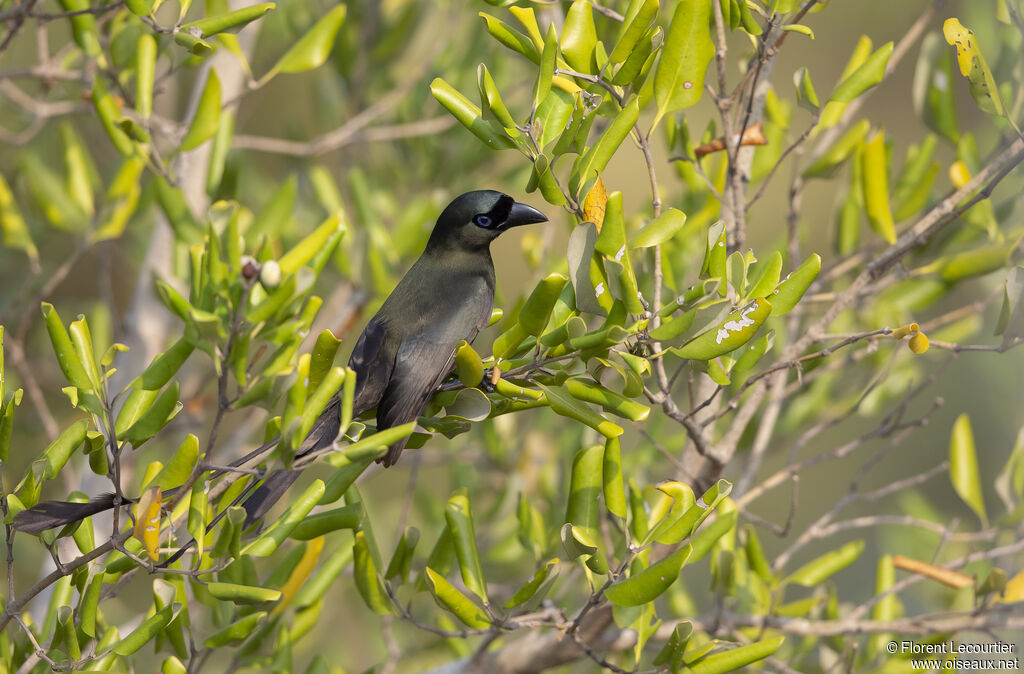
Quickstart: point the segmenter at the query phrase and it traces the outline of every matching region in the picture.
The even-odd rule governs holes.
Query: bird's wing
[[[416,420],[430,396],[452,368],[456,344],[452,342],[434,342],[415,336],[404,341],[398,350],[390,382],[377,408],[378,429],[388,428]],[[385,467],[395,464],[407,441],[403,440],[392,445],[382,461]]]
[[[356,375],[356,389],[353,407],[353,416],[358,416],[378,405],[388,385],[394,365],[397,342],[390,337],[385,322],[379,312],[368,324],[358,339],[349,361],[348,366],[354,370]]]

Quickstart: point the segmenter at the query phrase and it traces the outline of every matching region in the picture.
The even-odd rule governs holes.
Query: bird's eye
[[[488,228],[492,226],[493,222],[491,217],[487,215],[481,214],[482,215],[477,215],[473,218],[473,222],[478,226],[485,228]]]

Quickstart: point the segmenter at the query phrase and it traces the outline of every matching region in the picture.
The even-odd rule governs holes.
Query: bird
[[[545,222],[549,219],[540,211],[497,190],[475,190],[456,197],[439,215],[422,253],[372,317],[357,340],[347,365],[357,376],[352,415],[358,417],[376,408],[377,431],[415,421],[436,389],[451,372],[458,343],[463,340],[471,342],[491,318],[495,286],[495,273],[490,251],[490,242],[513,227]],[[32,534],[68,524],[114,507],[114,496],[109,493],[84,504],[49,500],[17,514],[13,521],[14,529]],[[272,472],[243,502],[247,526],[261,519],[301,474],[302,467]],[[340,432],[341,394],[336,391],[295,453],[294,462],[332,445]],[[397,462],[407,442],[407,437],[392,444],[378,462],[389,468]],[[267,449],[272,443],[251,452],[236,463],[243,462]]]

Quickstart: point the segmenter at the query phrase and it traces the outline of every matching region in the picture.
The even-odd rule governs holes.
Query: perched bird
[[[483,190],[464,193],[452,201],[439,216],[422,255],[407,272],[359,336],[348,364],[357,375],[353,411],[356,417],[376,407],[377,429],[381,430],[416,420],[433,392],[452,369],[456,346],[460,340],[472,341],[490,318],[494,295],[495,273],[488,245],[509,228],[548,220],[541,212],[498,191]],[[113,495],[105,495],[88,503],[44,502],[15,516],[14,529],[32,533],[67,524],[113,507]],[[299,476],[301,469],[273,472],[244,503],[247,525],[263,516]],[[340,398],[334,395],[295,454],[296,460],[333,444],[340,430]],[[390,446],[386,455],[379,460],[386,468],[396,463],[405,446],[404,438]],[[259,449],[238,462],[243,462],[255,455]]]

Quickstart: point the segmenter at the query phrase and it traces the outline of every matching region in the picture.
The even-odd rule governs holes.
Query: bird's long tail
[[[114,494],[110,493],[95,497],[88,502],[44,501],[15,515],[11,524],[15,530],[27,533],[36,534],[46,530],[70,524],[114,508]],[[279,439],[275,438],[230,464],[229,468],[236,468],[261,455],[276,446]],[[176,495],[180,487],[163,490],[163,497]],[[121,505],[129,505],[137,502],[137,499],[122,497]],[[211,476],[210,480],[225,474],[228,470],[217,470]]]
[[[106,494],[97,497],[86,503],[62,501],[45,501],[19,513],[14,517],[12,525],[15,530],[33,534],[72,523],[114,508],[114,494]],[[261,518],[284,494],[301,473],[301,469],[274,472],[255,491],[245,490],[252,495],[242,504],[246,512],[246,527]],[[336,395],[330,401],[295,454],[297,460],[332,444],[337,436],[340,425],[340,401]],[[276,438],[229,464],[232,469],[262,455],[277,445],[280,438]],[[210,480],[218,477],[228,471],[219,470],[212,473]],[[174,495],[179,488],[164,490],[164,496]],[[122,498],[122,505],[135,503],[137,499]]]
[[[298,478],[301,473],[301,468],[272,473],[243,504],[246,514],[245,527],[258,520],[275,504],[281,499],[287,490]],[[335,395],[314,423],[312,428],[295,454],[297,460],[331,445],[335,441],[340,429],[340,399]]]
[[[19,513],[13,518],[13,527],[17,530],[27,533],[36,534],[46,530],[75,522],[96,514],[113,508],[115,496],[112,492],[95,497],[88,502],[45,501]],[[124,499],[122,503],[134,503],[133,499]]]

